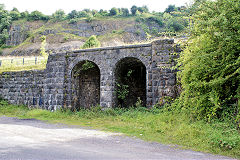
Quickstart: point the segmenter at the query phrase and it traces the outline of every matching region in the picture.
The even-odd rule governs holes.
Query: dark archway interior
[[[100,102],[100,70],[98,66],[94,63],[90,61],[83,61],[79,63],[73,68],[72,75],[72,105],[74,109],[78,110],[81,108],[90,108],[99,104]]]
[[[119,61],[116,66],[115,74],[116,82],[116,86],[115,88],[116,92],[117,106],[125,107],[129,107],[135,105],[139,98],[142,102],[142,106],[146,106],[146,68],[145,66],[139,59],[131,57],[127,57]]]

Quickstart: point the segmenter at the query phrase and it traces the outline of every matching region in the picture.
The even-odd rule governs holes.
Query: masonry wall
[[[9,101],[9,103],[14,104],[22,104],[30,106],[38,106],[43,107],[44,105],[43,92],[43,81],[45,76],[44,71],[24,71],[20,72],[5,72],[0,75],[0,92],[1,98],[3,98]]]
[[[159,40],[148,44],[125,46],[112,47],[91,49],[79,50],[71,52],[52,54],[48,57],[48,61],[46,69],[42,71],[40,71],[7,72],[0,75],[0,96],[13,104],[23,104],[31,106],[39,106],[45,109],[51,110],[55,110],[62,107],[67,108],[74,108],[75,107],[74,99],[84,97],[84,95],[79,96],[78,93],[84,94],[87,92],[76,91],[80,87],[74,87],[73,83],[75,83],[72,74],[74,67],[80,63],[87,60],[93,62],[100,69],[100,78],[99,83],[100,91],[99,104],[103,107],[113,107],[117,105],[116,96],[116,65],[122,60],[129,57],[139,60],[146,67],[146,106],[151,106],[162,101],[165,96],[175,97],[176,93],[175,85],[176,83],[176,78],[175,71],[170,68],[175,65],[171,55],[175,51],[179,52],[180,50],[176,48],[173,40]]]
[[[48,62],[45,71],[45,79],[43,80],[44,86],[43,85],[44,108],[49,110],[53,110],[60,109],[64,104],[64,94],[68,94],[69,93],[65,93],[64,86],[65,86],[65,82],[66,62],[66,54],[62,53],[58,53],[60,54],[53,54],[48,57]]]

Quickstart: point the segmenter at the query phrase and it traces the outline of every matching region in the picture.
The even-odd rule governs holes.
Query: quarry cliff
[[[56,53],[65,51],[69,51],[79,49],[84,43],[91,35],[96,35],[101,44],[101,47],[115,46],[120,45],[124,45],[138,43],[145,41],[149,39],[149,35],[146,30],[158,32],[161,32],[161,28],[156,22],[152,21],[145,23],[138,22],[133,18],[119,18],[115,19],[111,18],[104,18],[104,19],[88,21],[86,20],[81,20],[74,23],[70,23],[67,21],[56,22],[52,21],[45,22],[43,21],[26,21],[24,20],[14,21],[9,30],[9,37],[6,42],[6,45],[14,47],[4,49],[2,52],[2,55],[7,56],[7,55],[14,56],[22,56],[39,55],[41,46],[41,37],[46,35],[46,43],[45,48],[47,53]]]

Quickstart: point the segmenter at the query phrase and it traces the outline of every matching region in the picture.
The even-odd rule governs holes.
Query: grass
[[[1,57],[0,60],[1,60],[0,73],[5,72],[15,71],[32,70],[42,70],[46,68],[46,62],[47,62],[45,58],[43,57],[33,57],[33,56],[31,57]],[[35,58],[37,58],[37,60],[35,63]],[[24,58],[24,64],[23,62],[23,58]]]
[[[91,110],[81,110],[77,112],[65,111],[61,111],[51,112],[46,110],[36,109],[28,109],[27,107],[23,106],[8,105],[5,101],[0,101],[0,115],[12,116],[20,118],[35,118],[41,120],[45,120],[51,123],[62,123],[72,125],[86,126],[102,130],[123,133],[128,136],[140,138],[147,141],[153,141],[167,144],[178,145],[179,148],[189,149],[228,156],[236,158],[240,158],[240,134],[230,123],[217,121],[211,123],[207,123],[203,121],[191,121],[188,115],[183,113],[178,113],[164,109],[159,109],[155,108],[151,109],[147,109],[142,107],[138,108],[122,109],[111,109],[101,110],[99,106]]]

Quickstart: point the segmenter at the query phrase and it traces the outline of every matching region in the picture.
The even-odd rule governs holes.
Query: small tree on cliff
[[[100,47],[100,43],[97,39],[95,35],[93,35],[90,37],[89,38],[81,48],[81,49],[85,49],[90,48]]]

